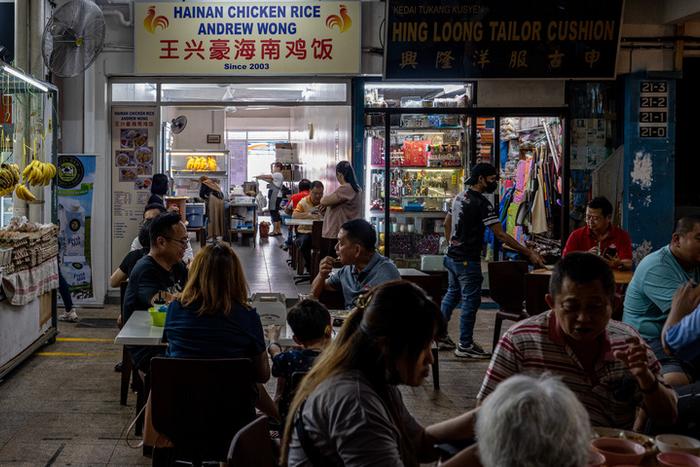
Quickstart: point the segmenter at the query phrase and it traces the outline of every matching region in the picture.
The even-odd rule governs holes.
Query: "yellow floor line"
[[[95,353],[79,352],[38,352],[34,355],[52,357],[94,357],[99,355]]]
[[[113,343],[115,339],[95,338],[72,338],[70,337],[62,338],[58,337],[60,338],[56,338],[56,341],[61,342],[76,342],[97,343]]]

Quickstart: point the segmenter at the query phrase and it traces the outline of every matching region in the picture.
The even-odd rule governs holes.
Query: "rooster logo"
[[[159,27],[163,30],[169,26],[169,21],[167,17],[161,15],[156,17],[156,6],[150,6],[147,11],[147,15],[144,20],[144,26],[147,31],[153,34],[158,27]]]
[[[347,10],[346,6],[341,4],[340,7],[340,15],[329,15],[326,19],[326,26],[331,29],[337,26],[339,31],[342,33],[350,29],[352,22],[351,17],[347,14]]]

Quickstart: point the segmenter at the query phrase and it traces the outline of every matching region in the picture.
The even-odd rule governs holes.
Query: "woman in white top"
[[[261,179],[269,183],[268,187],[269,209],[271,218],[273,225],[273,231],[268,235],[273,236],[277,236],[282,235],[281,228],[281,217],[279,213],[280,205],[281,202],[284,197],[283,190],[283,185],[284,177],[282,173],[283,165],[279,162],[275,162],[273,165],[273,172],[269,175],[261,175],[254,178]]]
[[[441,423],[424,428],[416,422],[403,403],[397,385],[420,386],[429,373],[429,366],[433,361],[431,345],[441,322],[440,310],[419,287],[407,281],[393,281],[374,288],[358,301],[358,306],[349,317],[337,337],[317,359],[313,367],[299,385],[288,415],[282,447],[282,466],[335,466],[356,467],[372,465],[391,466],[418,466],[420,461],[428,462],[437,459],[433,447],[436,443],[466,439],[473,435],[473,411]]]

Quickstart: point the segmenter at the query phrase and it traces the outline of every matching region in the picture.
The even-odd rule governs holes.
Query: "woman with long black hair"
[[[330,256],[336,257],[335,246],[340,228],[345,222],[362,217],[362,191],[357,181],[357,177],[351,164],[347,161],[341,161],[336,166],[336,177],[340,185],[335,191],[321,198],[320,203],[325,212],[322,236],[324,240],[321,257]]]
[[[299,385],[288,415],[282,449],[282,465],[323,467],[330,466],[358,467],[371,465],[392,466],[418,466],[420,461],[430,461],[436,458],[433,446],[437,443],[465,439],[473,436],[474,412],[424,428],[417,423],[403,403],[396,385],[420,386],[429,373],[429,366],[433,361],[431,346],[442,319],[439,309],[418,286],[406,281],[393,281],[372,289],[361,299],[336,338],[318,358],[310,371]]]

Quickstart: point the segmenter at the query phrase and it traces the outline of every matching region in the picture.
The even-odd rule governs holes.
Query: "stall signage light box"
[[[361,10],[359,1],[289,2],[284,1],[232,2],[155,2],[135,3],[135,72],[140,73],[166,75],[183,75],[272,76],[335,74],[358,74],[360,70],[361,40]]]
[[[434,0],[430,2],[419,0],[387,0],[386,45],[384,75],[386,79],[417,80],[426,79],[531,78],[574,78],[597,79],[614,78],[615,74],[623,5],[623,0],[542,0],[535,2],[525,2],[521,0]]]

